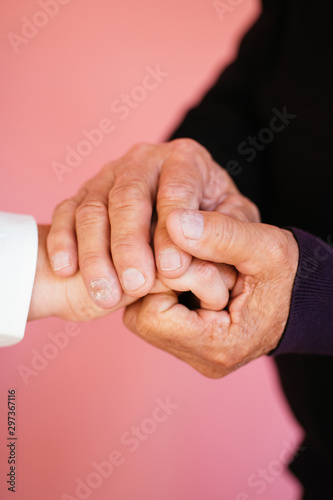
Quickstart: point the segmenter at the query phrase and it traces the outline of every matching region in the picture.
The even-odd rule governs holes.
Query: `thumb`
[[[257,274],[272,266],[272,258],[274,254],[274,249],[277,249],[283,232],[279,228],[259,223],[252,223],[240,221],[220,213],[178,209],[171,212],[168,217],[166,223],[169,236],[178,247],[199,259],[228,264],[235,266],[241,273],[252,275]]]

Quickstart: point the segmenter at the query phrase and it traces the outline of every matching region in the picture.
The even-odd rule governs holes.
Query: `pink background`
[[[23,341],[17,346],[0,349],[0,499],[13,498],[5,483],[8,470],[6,441],[7,389],[17,390],[17,500],[60,500],[82,498],[75,493],[78,478],[98,482],[86,497],[95,500],[185,500],[252,500],[258,497],[265,500],[298,499],[300,488],[287,472],[282,473],[279,460],[301,440],[301,431],[293,419],[281,394],[271,360],[261,359],[224,379],[208,380],[178,360],[142,342],[123,327],[120,312],[102,320],[77,326],[78,335],[68,339],[68,345],[62,350],[55,347],[49,336],[70,328],[66,322],[53,318],[29,324]],[[39,222],[49,222],[54,205],[73,193],[107,161],[120,155],[136,141],[162,141],[186,108],[197,99],[220,69],[234,56],[240,36],[258,14],[258,2],[250,0],[232,2],[224,19],[218,16],[212,1],[200,0],[139,1],[101,0],[64,0],[52,17],[36,15],[41,8],[37,1],[18,0],[2,11],[0,46],[2,64],[0,134],[1,176],[0,193],[2,210],[34,214]],[[103,118],[112,119],[115,129],[59,183],[52,168],[53,161],[64,162],[67,146],[75,147],[83,139],[82,130],[95,128]],[[170,74],[133,109],[124,121],[110,109],[113,101],[141,84],[147,65]],[[120,451],[125,462],[114,468],[111,476],[100,481],[91,462],[107,461],[112,450]],[[27,42],[18,44],[16,54],[7,33],[21,33],[25,17],[42,25]],[[135,451],[121,440],[123,433],[138,425],[150,432]],[[167,398],[178,407],[162,422],[154,423],[151,419],[159,401]],[[53,356],[23,381],[19,366],[31,368],[36,352]],[[259,468],[268,469],[270,479],[258,481]]]

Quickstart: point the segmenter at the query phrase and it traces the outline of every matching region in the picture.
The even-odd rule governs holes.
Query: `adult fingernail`
[[[53,270],[57,271],[66,267],[70,266],[70,257],[68,253],[66,252],[58,252],[52,257],[51,261]]]
[[[163,250],[160,255],[160,269],[163,271],[171,271],[181,267],[181,260],[179,252],[176,249],[172,248],[168,248],[164,250]]]
[[[138,270],[134,268],[129,268],[123,272],[122,277],[122,282],[125,289],[129,291],[134,291],[140,288],[145,282],[146,281],[142,273]]]
[[[184,235],[187,238],[196,240],[202,237],[204,226],[204,220],[202,214],[197,212],[190,212],[186,211],[181,216],[181,224]]]
[[[112,293],[112,288],[111,284],[108,280],[104,279],[95,279],[90,282],[89,288],[91,296],[96,300],[100,301],[104,301],[109,299],[111,297]]]

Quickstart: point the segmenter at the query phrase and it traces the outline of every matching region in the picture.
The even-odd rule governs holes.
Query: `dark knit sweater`
[[[300,259],[292,295],[290,313],[283,337],[273,355],[278,366],[282,384],[294,412],[306,432],[304,446],[290,467],[304,484],[307,499],[333,498],[333,247],[333,0],[263,0],[263,13],[242,41],[237,59],[223,73],[198,106],[191,110],[172,137],[192,137],[205,146],[219,163],[226,168],[242,192],[260,206],[263,222],[291,229],[299,245]]]
[[[294,226],[305,231],[293,230],[300,247],[300,261],[288,324],[282,340],[275,353],[306,353],[333,354],[333,250],[328,243],[333,243],[333,31],[331,25],[333,21],[333,2],[326,0],[315,5],[309,0],[268,0],[263,2],[263,14],[242,42],[237,60],[227,68],[199,105],[188,113],[184,121],[171,138],[192,137],[205,146],[219,163],[226,168],[242,192],[258,204],[264,222],[281,226]]]

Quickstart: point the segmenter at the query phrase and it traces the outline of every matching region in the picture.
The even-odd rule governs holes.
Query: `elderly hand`
[[[76,196],[61,203],[54,212],[52,225],[47,241],[48,254],[54,273],[60,277],[74,276],[79,267],[85,285],[92,300],[101,308],[109,309],[123,304],[123,293],[136,300],[152,291],[156,277],[156,267],[160,277],[167,279],[174,279],[183,276],[189,268],[192,257],[186,250],[178,248],[176,243],[169,237],[166,227],[167,216],[176,208],[198,209],[219,211],[243,221],[259,222],[259,213],[255,205],[240,194],[227,172],[214,162],[207,150],[192,139],[180,139],[159,145],[140,144],[133,147],[121,158],[108,164],[91,180],[82,187]],[[155,205],[158,216],[153,245],[151,239],[151,226]]]
[[[202,309],[190,310],[178,302],[178,296],[172,291],[147,296],[125,308],[124,321],[128,328],[152,344],[171,353],[190,364],[199,371],[209,377],[221,377],[254,359],[269,352],[276,347],[283,333],[288,318],[292,288],[298,262],[298,246],[292,234],[288,231],[264,224],[243,222],[216,212],[203,212],[192,210],[175,210],[166,218],[166,226],[170,239],[175,246],[199,259],[232,265],[238,270],[238,277],[232,289],[231,296],[227,309],[220,311],[213,311]],[[173,283],[167,282],[171,289]]]

